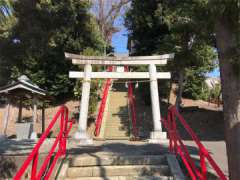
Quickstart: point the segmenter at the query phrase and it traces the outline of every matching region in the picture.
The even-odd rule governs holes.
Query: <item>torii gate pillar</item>
[[[86,64],[84,68],[84,76],[82,86],[82,92],[80,108],[79,122],[78,127],[78,131],[75,133],[74,138],[81,141],[81,144],[91,144],[93,143],[92,139],[88,136],[87,131],[87,124],[88,110],[90,93],[91,77],[92,68],[91,64]]]
[[[157,143],[163,139],[166,139],[166,133],[164,132],[162,132],[162,126],[160,120],[161,116],[159,98],[158,89],[157,74],[156,65],[154,64],[150,64],[149,67],[150,82],[151,100],[152,109],[153,123],[153,131],[151,132],[149,142],[153,143]]]

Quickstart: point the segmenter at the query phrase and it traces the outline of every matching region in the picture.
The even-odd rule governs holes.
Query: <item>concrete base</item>
[[[89,137],[87,133],[83,131],[77,131],[74,135],[74,139],[80,142],[78,143],[81,145],[86,145],[93,144],[93,140]]]
[[[37,140],[38,139],[37,134],[36,132],[32,132],[30,136],[30,139],[33,140]]]
[[[167,141],[167,136],[166,132],[158,131],[152,131],[150,134],[150,139],[147,141],[150,143],[155,143],[159,144],[157,143],[162,143]]]
[[[5,135],[1,134],[0,135],[0,142],[6,140],[7,138]]]

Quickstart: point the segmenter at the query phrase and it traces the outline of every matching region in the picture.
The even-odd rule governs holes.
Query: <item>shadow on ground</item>
[[[224,129],[223,111],[217,111],[195,107],[185,107],[180,110],[180,112],[189,125],[190,126],[201,141],[220,141],[225,140]],[[182,126],[178,123],[178,125],[181,137],[185,140],[191,140],[190,136],[187,133]]]

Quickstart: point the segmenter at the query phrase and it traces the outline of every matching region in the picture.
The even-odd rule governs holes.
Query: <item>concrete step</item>
[[[110,114],[107,116],[107,121],[110,122],[115,120],[122,121],[124,120],[127,121],[129,120],[129,116],[127,115],[126,117],[125,115],[123,116],[119,115],[121,116],[117,115],[114,115]]]
[[[117,133],[105,133],[105,135],[103,136],[108,137],[114,137],[112,138],[117,137],[129,137],[130,136],[129,133],[125,132],[124,133],[120,132],[115,132]]]
[[[108,112],[109,112],[111,116],[127,117],[129,116],[128,111],[127,109],[126,112],[121,112],[123,111],[119,112],[120,111],[113,112],[110,108]]]
[[[105,138],[104,136],[105,140],[128,140],[131,138],[128,136],[105,136]]]
[[[127,130],[125,131],[109,131],[105,132],[105,135],[108,136],[127,136],[128,134]]]
[[[111,125],[113,126],[116,125],[128,125],[129,123],[129,121],[125,121],[117,120],[119,121],[115,120],[108,120],[106,123],[106,125],[112,126]]]
[[[166,165],[128,165],[124,166],[102,166],[82,167],[70,167],[67,172],[67,177],[94,177],[99,177],[118,176],[162,176],[160,175],[168,176],[170,175],[170,171],[168,166]]]
[[[161,155],[129,155],[117,156],[103,155],[95,157],[88,155],[89,156],[78,155],[80,156],[75,156],[70,159],[70,167],[89,166],[96,166],[119,165],[155,165],[162,164],[167,165],[167,161],[165,156]]]
[[[119,116],[124,115],[128,116],[128,110],[123,110],[120,108],[112,107],[108,109],[108,113],[109,111],[111,115],[118,115]]]
[[[110,177],[86,177],[70,178],[66,178],[66,180],[107,180],[105,179],[110,180],[173,180],[173,178],[169,176],[112,176]]]
[[[122,121],[123,120],[128,121],[129,120],[129,116],[127,115],[122,115],[124,116],[118,115],[108,114],[107,119],[108,123],[110,121],[118,120]]]
[[[117,119],[119,120],[113,119],[107,119],[106,124],[111,124],[115,125],[116,124],[128,124],[129,122],[129,120]]]
[[[111,100],[109,104],[110,105],[112,105],[109,107],[118,107],[127,108],[128,106],[127,107],[128,103],[128,100],[124,100],[124,101],[119,98],[118,100]],[[115,97],[112,97],[112,99],[115,99]]]
[[[129,130],[129,127],[123,126],[117,126],[111,125],[113,126],[105,126],[109,129],[106,130],[108,131],[116,132],[121,131],[119,132],[124,131],[125,132]]]

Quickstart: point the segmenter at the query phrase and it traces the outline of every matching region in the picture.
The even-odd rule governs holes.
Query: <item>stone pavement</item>
[[[215,161],[224,173],[224,174],[228,176],[228,164],[227,159],[226,146],[225,141],[201,141],[202,143],[206,148],[209,152],[211,156]],[[190,150],[192,157],[197,156],[198,151],[197,151],[195,143],[192,141],[184,141],[184,143],[188,146],[186,147]]]
[[[78,154],[83,155],[89,155],[94,154],[98,156],[105,155],[139,155],[150,154],[154,155],[163,154],[168,151],[168,142],[163,142],[161,145],[157,144],[149,144],[145,141],[132,141],[122,140],[94,141],[94,145],[80,146],[78,142],[70,138],[67,145],[68,152],[70,156]],[[6,157],[14,157],[14,161],[16,165],[15,170],[18,169],[34,146],[34,141],[26,140],[24,141],[9,140],[1,142],[0,151],[0,156],[2,160]],[[217,163],[226,175],[228,175],[227,157],[226,152],[225,141],[202,141],[204,145],[210,153],[213,158]],[[45,142],[40,150],[40,153],[43,159],[46,155],[51,147],[55,139],[50,139]],[[193,157],[197,155],[197,149],[192,141],[184,141],[188,147]]]
[[[167,152],[168,150],[168,141],[163,142],[163,144],[150,144],[146,141],[138,141],[118,140],[98,141],[94,141],[94,144],[92,145],[83,146],[78,144],[78,142],[74,140],[70,140],[69,142],[68,140],[68,150],[69,154],[87,154],[91,153],[100,154],[110,154],[117,155],[115,154],[129,155],[134,154],[143,155],[147,153],[150,154],[162,154]]]

